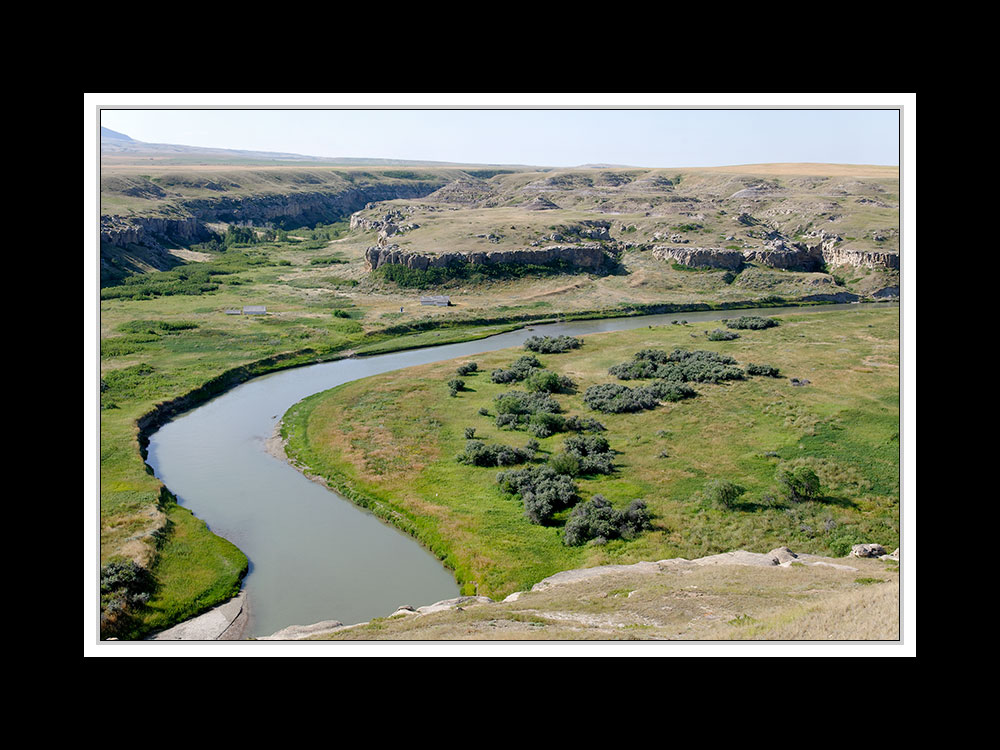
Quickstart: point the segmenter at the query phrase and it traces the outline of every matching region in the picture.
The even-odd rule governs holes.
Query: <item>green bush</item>
[[[737,380],[746,378],[744,371],[738,367],[735,359],[730,356],[703,350],[692,351],[676,349],[669,353],[655,349],[645,349],[635,354],[632,360],[609,368],[609,374],[623,380],[656,378],[670,381],[716,383],[728,380]]]
[[[563,539],[566,546],[579,546],[592,540],[603,541],[619,538],[631,539],[650,527],[652,518],[643,500],[635,500],[623,511],[616,510],[606,498],[599,494],[593,496],[591,500],[575,508],[566,524]]]
[[[489,444],[474,440],[468,440],[464,452],[458,455],[457,459],[459,463],[477,466],[485,466],[494,467],[514,465],[524,463],[533,459],[535,455],[535,451],[530,445],[524,449],[500,444]]]
[[[549,465],[500,472],[497,476],[497,481],[502,491],[519,498],[524,507],[526,516],[532,523],[543,524],[551,520],[556,512],[572,505],[578,498],[576,485],[570,476],[559,474]]]
[[[608,441],[603,436],[591,435],[578,435],[567,438],[564,442],[564,452],[576,457],[578,461],[578,473],[586,475],[591,474],[609,474],[613,472],[613,465],[614,455],[610,448]]]
[[[778,484],[778,492],[784,499],[793,502],[802,502],[819,498],[821,489],[819,478],[812,469],[804,466],[795,467],[779,466],[776,475],[776,480]]]
[[[560,452],[551,456],[548,461],[548,465],[557,473],[575,477],[580,473],[580,462],[576,455],[565,452]]]
[[[739,318],[725,321],[727,327],[733,329],[738,329],[761,330],[779,325],[779,320],[772,318],[766,318],[759,316],[741,316]]]
[[[714,330],[706,334],[708,339],[712,341],[724,341],[733,340],[739,338],[739,334],[733,332],[720,329],[714,329]]]
[[[710,506],[722,509],[733,509],[738,503],[740,498],[745,492],[745,488],[726,480],[713,480],[707,484],[703,491],[704,496],[706,501]]]
[[[571,336],[562,335],[554,337],[547,336],[541,337],[537,336],[533,336],[526,340],[524,345],[526,349],[540,353],[560,353],[579,348],[582,344],[582,340]]]
[[[496,368],[491,373],[491,381],[498,384],[505,384],[523,381],[533,374],[538,370],[542,369],[542,364],[537,358],[532,355],[525,355],[514,361],[508,369]]]
[[[747,375],[756,376],[763,376],[777,378],[781,377],[779,369],[770,365],[754,364],[746,364],[745,370]]]

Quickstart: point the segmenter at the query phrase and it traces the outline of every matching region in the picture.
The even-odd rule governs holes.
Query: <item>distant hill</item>
[[[101,126],[101,132],[102,148],[105,140],[110,141],[119,142],[123,141],[128,142],[135,142],[128,136],[123,134]]]
[[[101,126],[101,160],[108,164],[125,165],[131,162],[148,162],[152,160],[164,164],[222,164],[237,165],[271,163],[318,164],[345,166],[456,166],[455,163],[438,161],[353,157],[321,157],[290,153],[198,147],[184,145],[143,142]],[[476,164],[471,166],[523,166],[515,165]]]

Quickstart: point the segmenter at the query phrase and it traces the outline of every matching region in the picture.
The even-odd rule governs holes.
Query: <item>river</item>
[[[349,624],[388,615],[401,605],[421,606],[460,595],[452,573],[414,540],[268,454],[264,446],[284,412],[297,401],[346,382],[394,370],[517,346],[533,335],[583,335],[668,324],[676,320],[700,322],[753,314],[769,316],[841,309],[885,308],[883,303],[697,312],[592,320],[534,326],[478,340],[361,358],[352,358],[281,371],[251,380],[168,422],[150,437],[147,460],[158,478],[215,533],[235,543],[251,560],[244,586],[251,603],[247,635],[264,636],[288,626],[334,619]]]

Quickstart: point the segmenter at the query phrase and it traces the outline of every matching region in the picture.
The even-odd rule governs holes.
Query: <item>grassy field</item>
[[[739,548],[762,552],[781,545],[816,554],[843,556],[855,542],[879,542],[891,550],[899,543],[899,396],[898,309],[811,313],[784,316],[779,328],[742,332],[734,341],[708,341],[705,335],[716,323],[669,326],[585,337],[583,347],[569,353],[538,355],[544,366],[577,382],[576,394],[556,396],[565,413],[600,419],[615,455],[615,473],[578,478],[581,498],[604,495],[619,509],[638,497],[654,512],[653,529],[637,538],[571,548],[561,541],[565,510],[548,527],[529,523],[517,501],[502,493],[495,482],[497,468],[467,466],[455,460],[466,444],[465,428],[473,427],[477,441],[521,447],[532,437],[525,432],[495,427],[495,396],[519,387],[491,383],[490,370],[507,366],[524,351],[510,350],[477,356],[478,374],[462,376],[467,388],[449,398],[447,383],[463,360],[424,366],[354,382],[304,400],[287,412],[282,426],[289,456],[420,539],[453,569],[465,592],[497,598],[528,587],[544,577],[565,569],[681,556],[691,558]],[[599,414],[583,404],[586,387],[615,380],[607,370],[644,348],[676,348],[728,353],[741,364],[764,363],[780,368],[783,378],[757,377],[715,385],[697,384],[695,398],[632,414]],[[819,499],[787,503],[776,497],[777,467],[810,467],[822,481]],[[711,507],[702,496],[711,480],[730,480],[746,489],[733,508]],[[566,433],[540,439],[539,462],[560,451]],[[791,377],[810,380],[806,387],[791,386]]]

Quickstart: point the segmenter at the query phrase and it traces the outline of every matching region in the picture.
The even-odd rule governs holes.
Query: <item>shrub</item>
[[[466,376],[478,371],[478,364],[474,362],[468,362],[470,363],[465,363],[458,367],[456,371],[458,375]]]
[[[607,499],[600,495],[594,495],[592,499],[574,509],[566,525],[563,540],[567,546],[578,546],[593,540],[606,540],[618,538],[632,538],[651,526],[651,515],[642,500],[634,500],[625,511],[617,511]]]
[[[462,379],[453,379],[448,381],[448,385],[451,396],[456,396],[458,392],[464,389],[465,383]]]
[[[108,637],[126,634],[135,622],[134,613],[147,603],[155,587],[155,580],[148,570],[131,560],[113,560],[101,568],[100,577],[101,609],[101,632],[103,637]]]
[[[527,431],[534,436],[538,438],[544,438],[563,430],[565,426],[565,420],[561,415],[544,412],[533,414],[527,419]]]
[[[717,383],[727,380],[745,379],[745,372],[738,367],[735,359],[730,356],[702,350],[691,351],[676,349],[669,353],[655,349],[646,349],[636,353],[631,361],[611,367],[608,373],[623,380],[656,378],[671,381]]]
[[[529,392],[546,392],[550,393],[567,392],[571,392],[575,387],[575,383],[568,376],[562,376],[547,370],[536,370],[525,379],[525,386]]]
[[[708,339],[712,341],[722,341],[733,340],[740,337],[737,333],[720,329],[714,329],[714,330],[706,334]]]
[[[731,509],[737,505],[739,499],[745,492],[745,488],[725,480],[713,480],[707,484],[703,492],[707,503],[715,507],[723,509]]]
[[[550,457],[548,464],[556,473],[575,477],[580,471],[580,463],[578,458],[573,454],[565,452],[559,452]]]
[[[655,395],[659,400],[673,402],[697,396],[697,391],[685,383],[665,380],[656,380],[645,388]]]
[[[495,397],[496,410],[499,415],[505,414],[526,415],[545,413],[556,414],[562,411],[557,401],[548,393],[528,393],[520,391],[511,391]]]
[[[746,365],[745,370],[747,375],[756,376],[763,376],[777,378],[781,377],[780,373],[778,368],[772,366],[759,364],[751,364]]]
[[[577,498],[577,488],[571,477],[558,473],[548,465],[501,472],[497,476],[497,481],[502,491],[520,498],[525,508],[525,514],[532,523],[543,524],[550,520],[556,512],[573,504]]]
[[[653,408],[659,403],[657,398],[650,390],[643,388],[630,388],[617,384],[609,383],[589,387],[584,394],[584,402],[592,409],[606,413],[629,413]]]
[[[740,318],[725,321],[727,327],[733,329],[740,329],[759,330],[777,326],[779,325],[779,321],[773,318],[766,318],[759,316],[741,316]]]
[[[794,502],[801,502],[817,498],[820,494],[820,480],[813,470],[804,466],[795,467],[779,466],[776,475],[780,495],[786,500]]]
[[[523,449],[500,444],[489,444],[474,440],[468,440],[465,449],[456,459],[460,463],[477,466],[508,466],[527,462],[533,459],[536,452],[529,446]]]
[[[564,442],[565,453],[577,457],[580,474],[609,474],[613,472],[613,454],[605,437],[578,435],[567,438]]]
[[[524,345],[526,349],[541,353],[559,353],[578,348],[582,345],[582,340],[575,337],[562,335],[554,337],[544,336],[545,337],[533,336],[526,340]]]
[[[475,436],[476,431],[474,427],[466,427],[464,431],[464,437],[468,440],[472,440]]]
[[[527,355],[521,357],[514,361],[509,369],[505,369],[499,368],[492,371],[491,376],[492,382],[499,384],[505,384],[524,380],[542,368],[541,362],[532,355]]]

